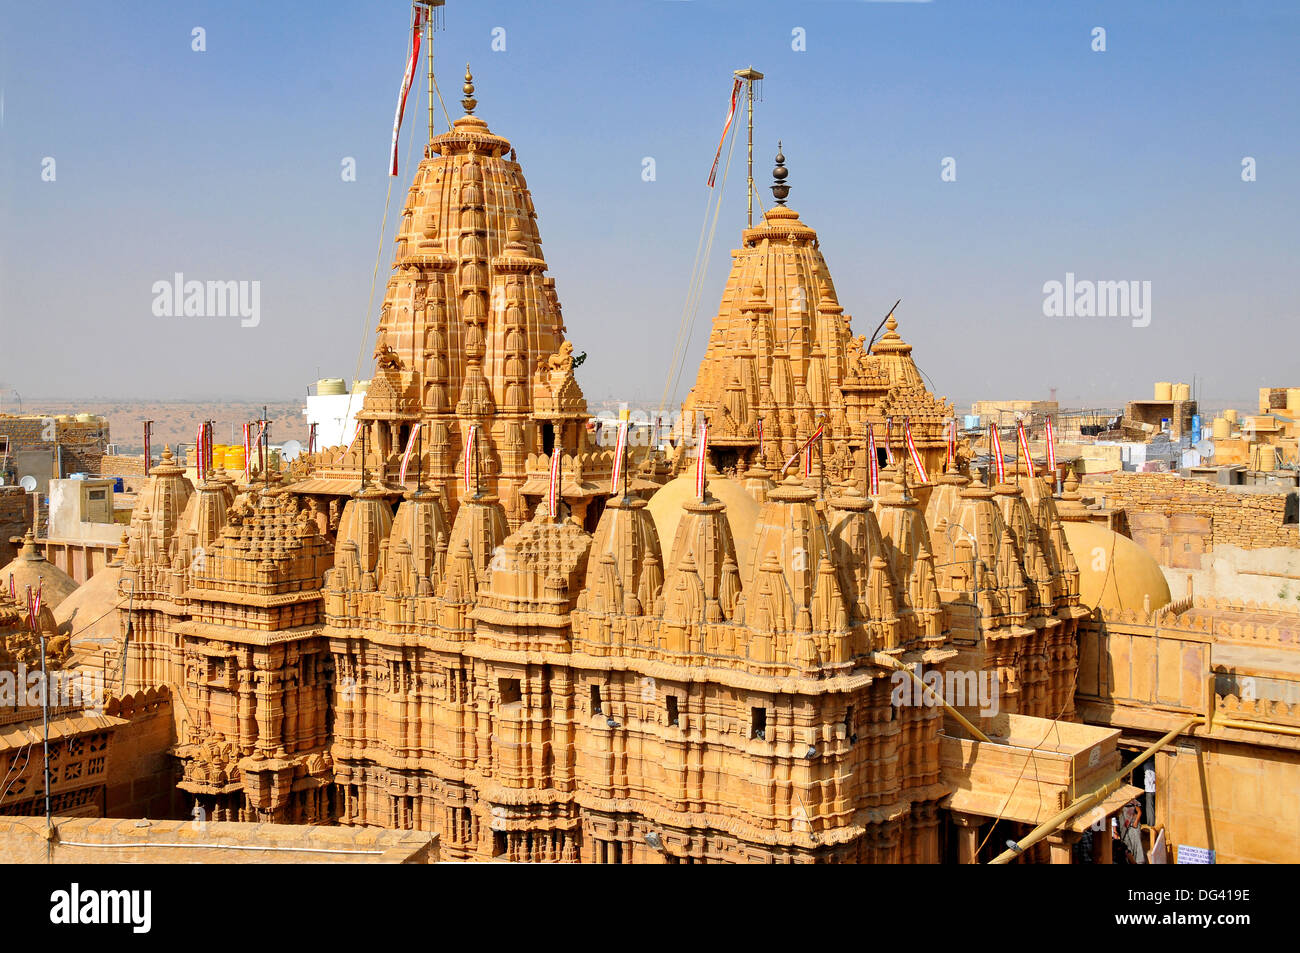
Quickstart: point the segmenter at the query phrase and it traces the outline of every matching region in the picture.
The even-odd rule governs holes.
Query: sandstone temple
[[[1000,481],[978,469],[947,435],[954,406],[928,389],[892,314],[875,340],[853,331],[815,232],[789,204],[783,157],[774,171],[776,203],[742,234],[677,435],[623,452],[592,427],[554,279],[547,275],[535,205],[513,146],[481,119],[467,71],[463,116],[430,141],[407,194],[377,328],[373,372],[352,446],[327,448],[252,483],[218,468],[193,481],[168,449],[151,471],[111,565],[65,600],[89,618],[100,603],[114,610],[56,651],[71,664],[101,669],[116,708],[84,732],[122,739],[137,720],[171,712],[170,740],[152,773],[167,790],[135,791],[134,804],[167,803],[177,818],[431,832],[446,859],[597,862],[933,862],[977,859],[995,817],[1023,832],[1120,765],[1116,730],[1083,726],[1074,711],[1084,576],[1065,531],[1078,516],[1046,479],[1013,473]],[[969,753],[984,731],[1012,747],[1041,723],[1056,735],[1039,747],[1041,801],[1006,797],[996,762]],[[899,704],[898,686],[956,671],[988,678],[993,705]],[[1086,824],[1100,823],[1136,792],[1123,786],[1078,824],[1032,849],[1032,859],[1061,860]]]

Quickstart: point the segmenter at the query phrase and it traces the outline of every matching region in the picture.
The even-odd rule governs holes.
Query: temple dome
[[[1142,610],[1147,596],[1152,612],[1172,601],[1168,583],[1155,558],[1133,540],[1092,522],[1064,522],[1062,527],[1078,565],[1080,580],[1080,603],[1087,608]]]
[[[111,564],[101,569],[59,604],[53,616],[60,634],[69,636],[76,664],[99,669],[104,665],[104,653],[118,651],[122,641],[122,622],[116,609],[127,605],[129,598],[118,591],[123,569],[120,564]]]
[[[752,537],[761,506],[739,482],[715,476],[708,480],[708,493],[727,507],[724,514],[736,544],[736,554],[741,578],[749,578]],[[666,484],[651,496],[647,509],[654,522],[661,546],[670,550],[683,514],[683,505],[696,500],[694,473],[686,473]],[[674,554],[665,551],[665,559],[671,560]]]
[[[0,584],[7,588],[9,576],[13,575],[14,591],[19,602],[24,602],[26,587],[30,586],[34,594],[40,586],[43,605],[53,610],[57,607],[77,589],[77,583],[69,575],[47,560],[36,544],[30,529],[23,538],[19,551],[14,559],[0,570]]]

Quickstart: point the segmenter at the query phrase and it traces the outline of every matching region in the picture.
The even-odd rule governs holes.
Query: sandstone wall
[[[241,863],[433,863],[439,860],[436,834],[406,831],[387,831],[230,822],[155,821],[124,819],[54,818],[56,832],[51,846],[46,839],[44,818],[0,817],[0,855],[9,863]]]
[[[105,713],[128,719],[130,724],[119,727],[114,733],[109,755],[105,813],[109,817],[183,818],[189,816],[184,794],[176,786],[178,777],[175,759],[166,753],[175,741],[171,693],[165,688],[111,699],[105,709]]]
[[[1246,549],[1300,545],[1296,522],[1287,523],[1288,493],[1265,490],[1252,490],[1185,478],[1176,474],[1119,472],[1114,474],[1105,494],[1107,504],[1113,508],[1123,508],[1131,518],[1135,513],[1152,514],[1172,519],[1181,516],[1197,517],[1208,520],[1209,548],[1226,543]]]

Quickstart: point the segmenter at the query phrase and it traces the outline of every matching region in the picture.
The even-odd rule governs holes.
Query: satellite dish
[[[291,461],[301,454],[303,448],[301,443],[296,440],[288,440],[280,448],[281,459],[287,462]]]
[[[1213,458],[1215,450],[1213,440],[1202,440],[1194,445],[1194,449],[1204,458]]]
[[[37,482],[36,478],[30,475],[25,475],[20,479],[19,484],[24,490],[29,492],[34,491],[37,487]]]

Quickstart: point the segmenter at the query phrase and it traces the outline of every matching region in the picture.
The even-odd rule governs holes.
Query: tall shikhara
[[[886,443],[896,452],[907,453],[902,420],[908,416],[918,451],[928,471],[942,470],[945,426],[953,411],[951,403],[928,392],[891,315],[884,334],[869,346],[864,336],[853,337],[850,318],[839,303],[816,231],[801,221],[797,212],[783,203],[788,191],[783,156],[773,173],[783,193],[756,226],[743,230],[741,247],[733,251],[733,263],[694,386],[683,405],[685,411],[709,418],[711,463],[717,470],[776,470],[825,424],[825,451],[813,461],[832,482],[864,484],[866,477],[866,426],[876,424],[883,466]]]
[[[586,474],[608,475],[608,452],[590,458],[585,429],[586,401],[572,374],[574,362],[553,280],[547,276],[532,197],[511,144],[474,115],[473,81],[467,70],[463,103],[467,112],[447,132],[431,140],[408,193],[396,239],[396,249],[376,331],[374,376],[358,416],[364,435],[349,451],[329,450],[316,457],[313,477],[298,492],[346,493],[355,488],[365,466],[366,478],[399,491],[413,488],[419,474],[452,516],[465,492],[462,463],[470,426],[478,426],[471,492],[498,496],[513,527],[522,523],[531,508],[521,493],[531,472],[544,475],[552,448],[583,457]],[[408,464],[405,482],[399,480],[403,452],[414,424],[422,424],[422,452]]]

